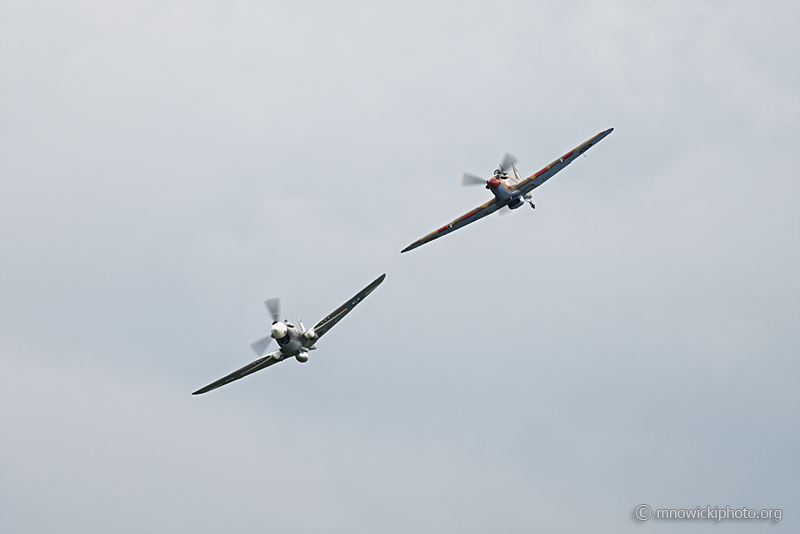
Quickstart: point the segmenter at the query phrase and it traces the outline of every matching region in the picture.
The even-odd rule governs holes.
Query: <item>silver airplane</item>
[[[259,356],[257,360],[193,393],[193,395],[203,394],[289,358],[293,357],[301,363],[308,361],[310,351],[316,349],[316,342],[358,304],[362,300],[379,286],[385,278],[383,274],[344,304],[316,324],[307,330],[298,318],[299,328],[286,320],[282,322],[278,320],[280,311],[280,300],[276,298],[266,300],[265,305],[271,314],[273,321],[271,329],[271,334],[251,344],[251,348]],[[279,348],[272,352],[266,352],[273,339],[277,341]]]

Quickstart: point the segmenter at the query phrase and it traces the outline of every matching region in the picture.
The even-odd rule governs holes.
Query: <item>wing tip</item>
[[[210,384],[192,393],[192,395],[199,395],[204,394],[215,389],[216,389],[222,385],[223,384],[219,384],[219,386],[216,382],[211,384]]]
[[[386,277],[386,273],[383,273],[377,278],[362,290],[362,292],[366,290],[370,290],[367,294],[367,295],[373,291],[383,282]]]

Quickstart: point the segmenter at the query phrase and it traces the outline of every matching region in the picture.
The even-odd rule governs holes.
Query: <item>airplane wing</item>
[[[386,275],[382,275],[363,289],[348,301],[316,324],[313,329],[320,338],[337,323],[348,313],[362,300],[373,291],[382,283]]]
[[[510,192],[521,191],[526,194],[541,185],[554,175],[562,170],[590,148],[608,135],[613,131],[613,127],[598,134],[564,155],[522,181],[509,188]]]
[[[508,187],[509,192],[521,191],[523,195],[528,194],[568,165],[587,150],[612,132],[612,128],[598,134],[531,176]],[[500,209],[504,205],[493,199],[413,243],[401,251],[400,253],[409,251],[480,219]]]
[[[272,365],[281,361],[281,352],[279,349],[264,356],[224,377],[193,393],[193,395],[203,394],[208,392],[260,370]]]
[[[491,214],[504,206],[494,198],[433,232],[411,244],[401,251],[401,253],[409,251],[467,225]]]

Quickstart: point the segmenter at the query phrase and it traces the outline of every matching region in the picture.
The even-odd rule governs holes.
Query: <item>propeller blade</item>
[[[273,321],[278,321],[280,312],[280,298],[272,298],[271,299],[265,300],[264,303],[266,307],[271,314]]]
[[[508,171],[512,166],[518,162],[518,159],[510,153],[506,153],[500,163],[499,168],[504,173]]]
[[[507,207],[504,207],[497,211],[500,217],[504,217],[512,213],[512,211],[511,209]]]
[[[300,333],[303,334],[306,332],[306,329],[299,317],[297,317],[297,322],[300,327]]]
[[[267,349],[271,343],[273,337],[267,336],[256,341],[251,344],[252,350],[260,357],[262,357],[268,353]]]
[[[462,186],[483,185],[487,184],[487,180],[475,175],[466,172],[462,174]]]

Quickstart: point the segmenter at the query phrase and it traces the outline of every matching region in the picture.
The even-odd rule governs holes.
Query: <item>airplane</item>
[[[286,319],[282,322],[278,320],[280,313],[280,298],[270,298],[264,302],[273,319],[271,334],[252,343],[251,348],[259,356],[257,360],[191,394],[196,395],[203,394],[277,363],[293,357],[299,362],[304,363],[308,361],[309,351],[317,349],[316,342],[359,303],[382,283],[387,275],[383,274],[348,301],[309,329],[305,328],[302,322],[298,317],[298,327],[290,323]],[[267,353],[267,349],[274,338],[280,347],[273,352]]]
[[[420,239],[403,249],[401,253],[409,251],[487,216],[507,206],[511,210],[517,209],[527,202],[534,209],[531,192],[568,165],[594,145],[612,132],[613,127],[600,133],[562,156],[529,177],[522,179],[514,164],[519,160],[507,152],[491,179],[487,180],[468,173],[462,174],[462,186],[477,185],[483,185],[492,192],[495,198],[487,202]],[[513,170],[513,176],[509,176],[508,170]]]

